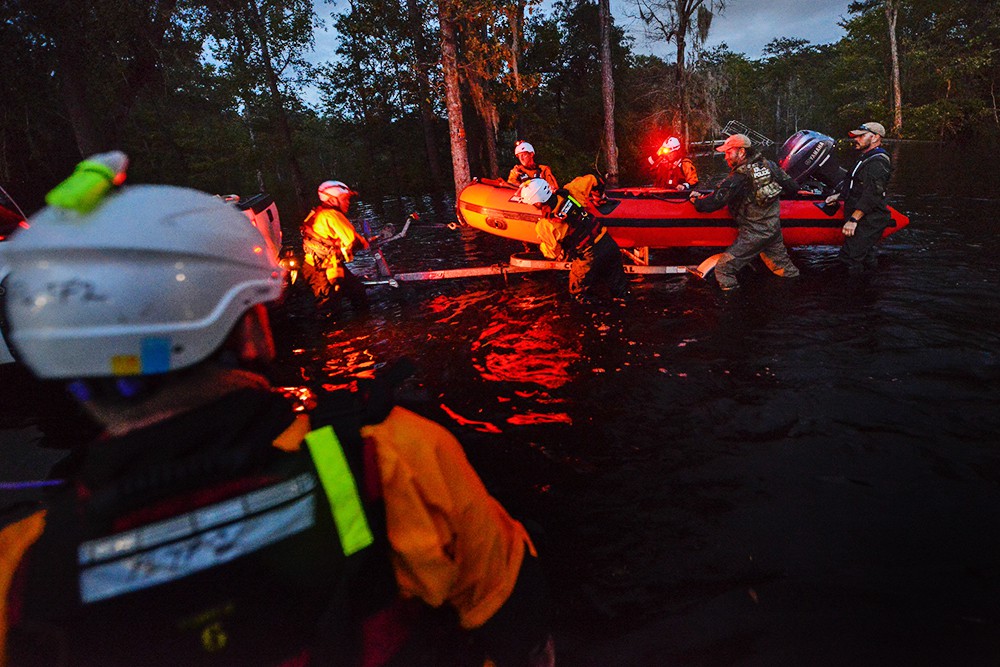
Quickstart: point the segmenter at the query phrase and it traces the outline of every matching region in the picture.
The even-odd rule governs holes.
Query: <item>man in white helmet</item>
[[[426,664],[409,621],[427,607],[451,607],[461,629],[469,630],[497,664],[552,664],[545,620],[545,601],[533,545],[524,528],[487,493],[453,436],[440,426],[392,404],[389,385],[371,382],[360,393],[320,394],[309,412],[242,364],[270,361],[274,348],[264,304],[280,296],[283,274],[260,234],[239,211],[217,198],[191,189],[136,185],[78,204],[84,186],[61,199],[69,208],[48,207],[31,218],[31,226],[0,248],[0,259],[7,269],[2,302],[15,355],[40,379],[63,381],[106,432],[95,442],[70,443],[73,452],[53,470],[45,498],[0,531],[0,665],[187,665]]]
[[[311,211],[301,226],[304,256],[302,275],[313,291],[318,308],[327,308],[335,303],[333,296],[338,293],[347,297],[355,310],[367,309],[368,301],[364,284],[351,272],[346,263],[353,261],[355,249],[368,247],[368,243],[356,230],[346,215],[349,209],[351,198],[357,194],[341,181],[332,180],[321,183],[318,189],[320,204]]]
[[[591,300],[596,282],[605,282],[613,299],[626,300],[630,298],[628,281],[624,273],[619,247],[598,218],[587,210],[585,206],[598,183],[594,174],[575,178],[563,188],[554,192],[545,180],[536,178],[526,181],[518,192],[522,202],[531,204],[542,213],[535,228],[543,255],[552,259],[571,261],[569,276],[569,292],[578,302],[586,303]]]
[[[553,191],[558,190],[558,183],[551,170],[547,165],[537,164],[535,160],[535,150],[531,144],[523,140],[517,140],[514,147],[514,154],[519,163],[513,167],[507,179],[510,184],[517,186],[532,178],[540,178],[545,180]]]
[[[685,191],[693,189],[698,183],[699,179],[696,167],[691,160],[687,157],[680,139],[672,136],[665,140],[657,151],[656,157],[649,157],[648,160],[655,170],[655,186],[677,191]]]

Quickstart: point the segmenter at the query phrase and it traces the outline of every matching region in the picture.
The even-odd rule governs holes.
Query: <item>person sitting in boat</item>
[[[596,176],[590,174],[574,179],[563,188],[554,191],[544,179],[537,178],[526,181],[518,192],[522,202],[531,204],[542,213],[535,228],[543,255],[551,259],[572,262],[569,274],[569,292],[579,302],[589,302],[596,281],[605,282],[613,298],[625,300],[630,297],[628,281],[624,273],[619,247],[598,218],[586,210],[583,204],[590,199],[599,181]]]
[[[792,262],[785,247],[781,230],[779,196],[782,191],[792,194],[799,193],[798,185],[778,166],[758,153],[751,156],[748,152],[752,145],[749,138],[742,134],[734,134],[715,150],[723,153],[732,172],[709,196],[692,192],[690,198],[698,212],[709,212],[718,210],[727,205],[738,226],[737,238],[724,252],[715,267],[715,276],[722,290],[730,290],[739,287],[736,273],[758,255],[775,275],[791,279],[799,275],[799,270]]]
[[[655,170],[655,186],[677,191],[685,191],[693,189],[698,183],[699,179],[696,167],[688,157],[680,140],[676,137],[669,137],[658,150],[656,157],[649,157],[648,160]]]
[[[332,295],[338,292],[347,297],[356,311],[367,308],[368,302],[364,284],[345,265],[353,260],[355,249],[368,248],[368,243],[356,230],[346,216],[351,198],[357,194],[341,181],[331,180],[322,183],[318,188],[320,204],[311,211],[301,226],[304,256],[302,275],[314,293],[317,308],[327,308],[333,305]]]
[[[451,647],[468,659],[471,640],[498,665],[553,665],[554,657],[546,619],[547,597],[534,546],[524,526],[489,495],[454,436],[438,424],[392,403],[392,387],[408,370],[371,380],[355,392],[321,393],[306,407],[246,367],[270,362],[275,351],[265,305],[282,294],[282,271],[276,258],[262,251],[263,237],[236,208],[205,192],[170,186],[141,185],[110,193],[90,211],[51,206],[33,217],[31,227],[4,244],[5,266],[9,271],[6,333],[20,360],[41,379],[61,381],[106,432],[94,442],[67,442],[72,448],[37,503],[24,504],[0,531],[0,665],[381,665],[468,664],[441,657]]]
[[[518,140],[514,147],[514,154],[520,163],[512,168],[507,180],[511,185],[519,186],[529,179],[536,178],[544,179],[553,191],[558,190],[558,183],[551,170],[548,166],[535,163],[535,152],[533,146],[526,141]]]

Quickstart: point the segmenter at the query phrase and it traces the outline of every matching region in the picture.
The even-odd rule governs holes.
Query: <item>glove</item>
[[[829,205],[834,203],[839,200],[841,194],[837,193],[832,195],[831,195],[826,198],[825,203]]]
[[[844,235],[849,237],[854,235],[858,223],[853,220],[849,220],[843,225],[842,232]]]

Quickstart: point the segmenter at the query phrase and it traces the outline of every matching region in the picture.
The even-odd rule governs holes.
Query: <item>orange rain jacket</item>
[[[393,568],[401,595],[405,598],[417,598],[436,608],[448,603],[456,609],[461,627],[473,630],[488,621],[512,594],[526,550],[533,556],[538,555],[523,525],[512,518],[488,492],[469,463],[457,439],[441,425],[396,406],[382,423],[362,427],[361,436],[374,448],[382,489]],[[0,666],[6,665],[5,651],[11,583],[20,561],[45,530],[46,512],[41,510],[0,530]],[[274,442],[274,446],[287,451],[298,450],[311,427],[308,415],[300,415]]]

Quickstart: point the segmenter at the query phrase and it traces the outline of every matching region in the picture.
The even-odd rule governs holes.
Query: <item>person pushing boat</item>
[[[734,134],[715,150],[723,153],[732,172],[709,196],[691,192],[690,200],[698,212],[712,212],[727,205],[738,226],[737,238],[724,252],[715,267],[715,276],[720,287],[726,292],[740,286],[735,274],[758,255],[775,275],[786,278],[798,277],[800,271],[792,262],[785,247],[780,224],[780,209],[779,196],[782,191],[794,194],[799,192],[798,185],[778,166],[758,153],[750,156],[751,140],[744,134]]]
[[[543,255],[551,259],[571,261],[569,276],[569,291],[578,302],[586,303],[591,300],[595,281],[605,282],[613,299],[627,300],[631,296],[622,263],[620,249],[600,220],[584,207],[598,183],[597,177],[589,174],[575,178],[563,188],[554,191],[544,179],[536,178],[526,181],[519,190],[520,201],[534,206],[542,214],[536,225],[535,229]]]

